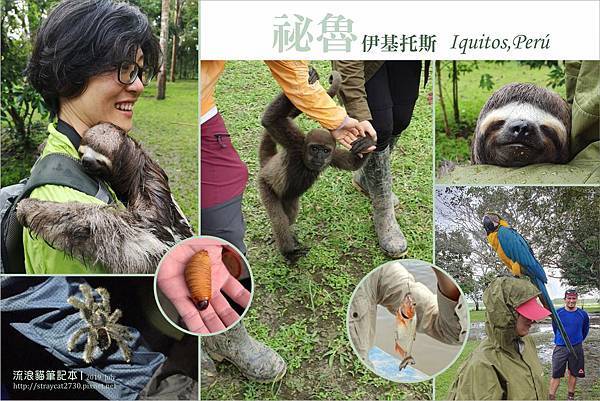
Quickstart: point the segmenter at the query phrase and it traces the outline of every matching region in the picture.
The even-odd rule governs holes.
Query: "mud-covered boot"
[[[398,258],[407,254],[407,242],[396,220],[395,216],[391,190],[392,184],[390,162],[389,147],[384,150],[379,152],[373,152],[364,166],[364,173],[372,204],[374,225],[379,241],[380,246],[387,255],[391,257]]]
[[[280,380],[285,374],[286,370],[286,363],[276,352],[253,338],[249,336],[242,322],[241,322],[222,334],[203,338],[203,349],[216,361],[221,361],[225,359],[234,364],[244,376],[252,380],[263,383],[267,383]]]
[[[370,197],[368,186],[363,170],[363,167],[353,172],[352,179],[352,184],[358,191],[367,196]],[[392,193],[392,201],[395,209],[399,204],[399,199],[396,194]]]
[[[209,356],[207,352],[202,348],[200,355],[201,363],[201,388],[208,388],[212,386],[216,380],[217,374],[216,368],[212,360]],[[204,340],[202,343],[202,347],[204,347]]]

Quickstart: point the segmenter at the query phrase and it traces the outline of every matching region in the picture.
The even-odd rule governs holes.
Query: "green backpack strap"
[[[56,185],[68,187],[97,198],[106,203],[113,203],[114,200],[103,182],[88,175],[83,168],[80,161],[70,156],[60,153],[52,153],[38,160],[32,169],[31,176],[27,182],[24,190],[15,203],[23,198],[28,197],[33,190],[41,186],[48,185]]]
[[[103,182],[93,178],[86,173],[79,160],[62,153],[52,153],[38,160],[32,169],[32,173],[21,192],[2,219],[2,263],[5,273],[25,273],[24,256],[22,237],[23,227],[16,218],[16,206],[20,200],[28,197],[34,189],[46,185],[57,185],[71,188],[96,198],[108,204],[115,202],[109,190]]]

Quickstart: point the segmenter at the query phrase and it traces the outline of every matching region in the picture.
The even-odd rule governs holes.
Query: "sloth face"
[[[532,85],[514,84],[503,88],[492,96],[480,114],[474,138],[472,159],[475,164],[491,164],[510,167],[518,167],[538,163],[564,163],[568,161],[568,143],[570,120],[570,116],[567,104],[557,95],[542,88],[535,87]],[[514,92],[512,98],[506,93],[502,94],[509,101],[494,108],[488,107],[494,96],[507,89]],[[528,88],[533,87],[535,96],[530,93],[523,93],[523,87]]]
[[[78,150],[81,155],[81,159],[84,169],[92,175],[107,179],[112,176],[113,166],[113,160],[125,138],[126,133],[114,125],[107,123],[102,123],[94,126],[87,130],[82,137],[80,146]]]

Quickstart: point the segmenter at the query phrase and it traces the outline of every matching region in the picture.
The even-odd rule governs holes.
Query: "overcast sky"
[[[454,226],[454,224],[443,216],[444,214],[448,215],[452,214],[452,211],[448,209],[446,205],[439,200],[444,198],[444,192],[438,188],[438,189],[435,193],[435,221],[436,227],[450,228],[451,230]],[[562,274],[556,268],[550,271],[546,269],[547,276],[551,275],[554,277],[548,277],[547,289],[552,299],[560,298],[559,299],[564,298],[564,293],[569,287],[562,284],[558,277]],[[598,296],[598,294],[591,294],[586,296],[588,298],[593,298]],[[443,268],[444,267],[438,263],[439,268]],[[482,231],[483,233],[483,226]]]

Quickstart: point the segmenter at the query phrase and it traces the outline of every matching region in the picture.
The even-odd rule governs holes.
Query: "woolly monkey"
[[[313,129],[305,136],[292,119],[302,113],[289,101],[283,92],[272,101],[265,111],[262,118],[262,124],[265,128],[260,147],[260,169],[258,179],[260,197],[270,219],[275,241],[280,251],[285,258],[294,263],[309,250],[300,244],[293,232],[292,227],[296,220],[299,207],[299,198],[314,184],[320,173],[330,165],[343,170],[357,170],[367,160],[360,154],[376,143],[368,135],[353,142],[351,151],[336,149],[336,142],[328,130],[322,129]],[[335,96],[341,84],[341,77],[338,72],[333,72],[328,93],[331,97]],[[312,68],[308,79],[311,84],[318,80],[318,75]],[[281,149],[277,149],[276,143],[281,145]]]
[[[566,163],[569,159],[569,141],[571,126],[571,116],[569,104],[555,93],[532,84],[515,83],[504,86],[494,93],[488,100],[481,111],[478,119],[472,144],[471,160],[473,164],[491,164],[508,167],[517,167],[538,163]]]

